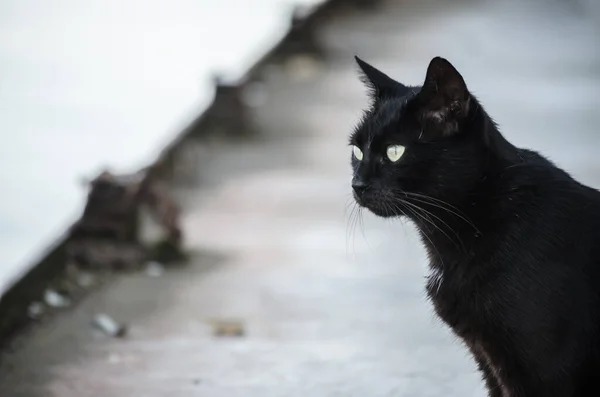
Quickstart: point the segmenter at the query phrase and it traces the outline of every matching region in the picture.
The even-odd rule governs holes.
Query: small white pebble
[[[50,289],[45,291],[44,300],[49,306],[57,308],[61,308],[68,307],[71,303],[70,299],[61,294],[54,290]]]

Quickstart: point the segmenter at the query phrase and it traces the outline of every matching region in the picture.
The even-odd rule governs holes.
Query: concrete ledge
[[[42,256],[35,266],[19,280],[10,287],[0,300],[0,348],[2,348],[6,342],[31,320],[28,314],[28,308],[31,303],[40,299],[43,295],[50,282],[60,277],[65,271],[67,263],[67,247],[69,232],[67,232],[61,236],[57,240]]]

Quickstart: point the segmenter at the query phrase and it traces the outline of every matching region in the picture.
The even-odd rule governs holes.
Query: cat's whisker
[[[398,204],[404,205],[408,203],[400,199],[397,204],[392,204],[393,207],[398,211],[404,213],[406,212],[405,209],[412,213],[417,219],[423,219],[423,216],[414,210],[409,207],[405,207],[403,208],[397,205]],[[440,252],[433,242],[431,238],[425,233],[421,230],[421,235],[422,235],[428,240],[432,247],[436,252],[443,266],[443,259]]]
[[[451,232],[455,235],[463,249],[463,250],[467,250],[466,249],[463,242],[458,232],[454,229],[446,222],[441,218],[435,214],[413,203],[403,200],[407,204],[415,207],[438,220]],[[457,243],[443,230],[441,226],[436,224],[430,218],[430,223],[446,236],[457,248],[459,248]]]
[[[474,225],[459,208],[443,200],[424,194],[395,189],[394,191],[402,194],[407,196],[416,197],[435,202],[441,205],[444,205],[456,211],[456,215],[470,224],[474,226]]]
[[[352,204],[351,210],[349,216],[345,219],[347,219],[346,226],[346,256],[348,256],[348,245],[351,238],[352,240],[352,231],[354,227],[353,225],[354,225],[357,209],[358,211],[358,206],[356,202],[352,203],[349,204]]]
[[[450,213],[454,215],[468,224],[475,229],[476,232],[480,233],[479,229],[476,226],[471,220],[467,218],[461,210],[451,204],[439,199],[429,196],[423,194],[408,192],[400,190],[395,190],[395,192],[398,192],[413,200],[421,202],[427,204],[445,211]],[[444,205],[450,207],[450,208],[443,207]]]
[[[353,241],[352,239],[353,245],[353,249],[355,255],[356,253],[356,233],[357,229],[360,229],[361,218],[362,212],[361,213],[362,208],[358,204],[355,219],[353,233]]]
[[[365,233],[364,223],[363,216],[363,208],[361,207],[359,207],[359,216],[358,214],[359,222],[359,227],[361,231],[361,233],[367,245],[369,245],[368,240]],[[370,245],[369,248],[371,248]]]
[[[447,206],[455,210],[462,216],[464,216],[464,213],[457,207],[443,200],[427,195],[420,193],[399,190],[397,190],[406,195],[417,197],[430,200]],[[467,219],[464,219],[469,222],[471,222]]]
[[[357,204],[356,220],[354,226],[353,247],[354,255],[356,255],[356,239],[357,229],[359,229],[363,235],[363,239],[364,237],[364,232],[361,228],[362,222],[362,207],[358,205]]]
[[[364,209],[355,202],[354,201],[352,211],[350,217],[350,221],[349,228],[347,232],[347,237],[346,252],[348,255],[348,243],[351,242],[352,246],[353,255],[356,256],[356,228],[361,227],[362,223],[362,210]]]
[[[344,217],[347,218],[348,216],[348,211],[353,209],[357,204],[352,194],[349,194],[349,196],[346,201],[344,213]]]
[[[441,222],[455,235],[459,242],[463,250],[465,250],[464,244],[460,238],[459,234],[452,228],[443,220],[441,218],[427,210],[413,203],[400,199],[401,202],[412,207],[416,210],[420,211],[426,215],[421,219],[426,219],[433,227],[439,231],[448,238],[448,240],[454,244],[457,249],[460,249],[459,244],[444,231],[441,226],[437,225],[430,217],[430,216],[435,218]]]

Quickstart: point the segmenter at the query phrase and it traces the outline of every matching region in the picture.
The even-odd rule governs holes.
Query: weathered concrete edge
[[[28,313],[28,307],[32,302],[40,300],[51,282],[59,278],[65,273],[67,266],[67,247],[72,224],[55,242],[48,247],[25,273],[8,287],[0,297],[0,349],[4,347],[16,334],[31,322]],[[301,20],[295,20],[296,26],[291,28],[286,35],[252,66],[248,70],[237,83],[241,87],[255,77],[263,67],[279,57],[289,43],[290,35],[299,31],[310,32],[320,23],[340,7],[347,6],[349,2],[342,0],[326,0],[317,6]],[[156,160],[146,168],[145,183],[159,177],[170,162],[164,159],[171,158],[182,145],[190,134],[202,128],[206,121],[215,110],[216,96],[208,107],[166,146]]]
[[[40,259],[19,279],[11,285],[0,299],[0,348],[18,332],[22,328],[29,323],[28,310],[29,305],[43,296],[45,290],[51,281],[59,277],[66,270],[67,254],[66,249],[69,232],[67,231],[60,236],[55,242],[43,252]]]

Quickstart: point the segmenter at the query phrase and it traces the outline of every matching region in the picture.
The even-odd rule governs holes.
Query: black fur
[[[407,216],[417,225],[429,255],[431,271],[427,291],[437,314],[463,340],[480,366],[491,397],[549,397],[600,396],[600,192],[580,183],[536,152],[515,147],[504,138],[476,98],[470,93],[462,77],[447,60],[437,57],[430,62],[423,87],[407,87],[394,81],[363,61],[358,60],[364,76],[372,88],[372,103],[349,142],[362,150],[362,162],[352,155],[353,183],[358,204],[383,217]],[[396,163],[386,157],[387,146],[401,144],[406,151]]]

